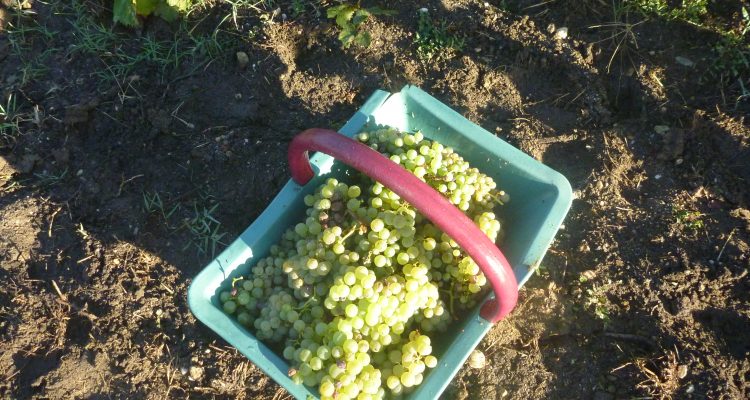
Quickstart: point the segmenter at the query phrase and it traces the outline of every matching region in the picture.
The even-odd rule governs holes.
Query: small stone
[[[547,32],[550,34],[551,34],[555,33],[556,29],[556,27],[554,23],[550,23],[547,28]]]
[[[478,350],[474,350],[470,355],[468,361],[470,367],[476,369],[480,369],[486,367],[486,357],[482,352]]]
[[[658,134],[665,134],[670,131],[670,127],[665,125],[657,125],[655,126],[654,127],[654,132],[656,132]]]
[[[236,57],[238,65],[241,69],[245,69],[249,63],[249,58],[246,52],[242,51],[238,51],[236,54]]]
[[[693,61],[685,57],[681,56],[679,56],[675,57],[675,59],[678,64],[688,67],[692,67],[696,64]]]
[[[581,278],[582,278],[586,280],[592,280],[596,277],[596,273],[592,270],[588,270],[581,273]]]
[[[679,365],[677,371],[677,375],[679,379],[683,379],[687,376],[688,372],[688,368],[687,365],[682,364],[684,365]]]
[[[685,394],[690,394],[694,392],[695,390],[695,388],[693,384],[690,384],[687,388],[685,392],[687,393]]]
[[[568,28],[566,27],[559,27],[555,32],[555,36],[554,34],[555,39],[559,40],[563,40],[567,38],[568,36]]]
[[[657,180],[658,180],[662,178],[662,175],[661,174],[657,174],[653,177]]]
[[[197,366],[191,366],[189,369],[189,379],[192,381],[200,381],[203,376],[204,372],[204,368]]]

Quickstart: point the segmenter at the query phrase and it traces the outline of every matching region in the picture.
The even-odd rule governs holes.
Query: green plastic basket
[[[534,266],[539,265],[570,207],[572,199],[571,187],[565,177],[464,118],[459,114],[418,88],[408,85],[396,94],[377,90],[339,132],[351,138],[368,126],[386,125],[405,131],[419,130],[427,137],[453,148],[470,163],[492,178],[510,195],[511,201],[498,210],[503,220],[506,237],[501,247],[513,270],[520,287],[530,278]],[[290,180],[263,213],[220,255],[205,267],[193,281],[188,292],[189,307],[197,318],[245,355],[256,365],[298,399],[318,398],[317,390],[293,383],[287,375],[289,367],[285,360],[257,339],[234,319],[223,312],[218,297],[220,291],[230,289],[232,278],[247,274],[255,262],[268,255],[270,247],[280,239],[284,231],[303,219],[305,208],[303,198],[331,176],[345,180],[347,168],[326,154],[318,153],[309,158],[317,175],[303,187]],[[474,311],[456,325],[454,330],[441,335],[436,347],[439,363],[408,398],[413,399],[434,399],[440,395],[471,352],[493,325],[479,316],[479,304]]]

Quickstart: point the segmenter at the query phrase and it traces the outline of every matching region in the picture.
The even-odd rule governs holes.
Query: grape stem
[[[453,319],[457,319],[454,313],[454,297],[453,292],[455,289],[455,284],[452,284],[451,290],[446,290],[442,289],[441,291],[442,291],[448,294],[449,298],[449,308],[451,316]]]
[[[299,312],[301,314],[307,311],[307,307],[309,306],[312,301],[318,301],[317,297],[313,295],[301,306],[297,308],[295,308],[295,311]]]
[[[505,203],[497,197],[497,195],[492,192],[489,192],[488,195],[489,196],[497,203],[500,205],[505,205]]]
[[[342,236],[341,240],[342,242],[349,238],[355,231],[355,230],[359,229],[362,224],[361,222],[358,222],[354,223],[344,236]]]
[[[232,286],[233,290],[237,281],[240,281],[244,279],[243,277],[232,278],[231,288]]]

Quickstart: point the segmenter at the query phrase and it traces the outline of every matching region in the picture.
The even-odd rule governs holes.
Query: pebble
[[[237,60],[238,66],[242,69],[246,68],[249,63],[249,58],[246,52],[242,51],[238,51],[236,54],[236,58]]]
[[[676,58],[675,56],[675,61],[679,64],[688,67],[692,67],[696,64],[693,61],[685,57],[681,56],[677,56]]]
[[[203,376],[204,372],[204,368],[197,366],[191,366],[189,369],[189,379],[192,381],[199,381]]]
[[[480,369],[486,367],[486,360],[485,356],[482,352],[478,350],[474,350],[470,355],[468,361],[470,367],[476,369]]]
[[[690,384],[686,390],[686,394],[690,394],[694,392],[695,390],[695,388],[693,384]]]
[[[587,280],[591,280],[595,279],[596,275],[595,271],[591,270],[586,270],[588,271],[584,271],[581,275],[581,277],[586,279]]]
[[[686,377],[688,373],[688,369],[687,365],[682,364],[684,365],[679,365],[677,371],[677,375],[679,379],[682,379]]]
[[[559,27],[555,32],[555,39],[562,40],[566,39],[568,36],[568,28],[566,27]]]

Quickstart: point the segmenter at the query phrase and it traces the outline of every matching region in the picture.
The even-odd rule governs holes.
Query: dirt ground
[[[492,132],[566,175],[576,192],[573,207],[538,273],[521,291],[518,308],[478,345],[490,362],[485,370],[463,368],[442,397],[446,399],[626,399],[738,399],[750,397],[750,260],[750,104],[742,86],[711,69],[717,34],[684,22],[615,14],[609,1],[459,1],[377,2],[397,14],[369,19],[370,47],[342,49],[318,1],[293,18],[291,1],[268,1],[236,10],[230,2],[215,1],[174,24],[148,18],[140,30],[111,29],[111,11],[97,1],[1,1],[0,18],[0,87],[7,126],[0,139],[0,397],[23,399],[288,398],[286,392],[194,318],[186,305],[187,286],[205,264],[255,219],[289,178],[285,157],[287,143],[297,132],[310,127],[340,127],[375,89],[398,91],[405,83],[417,85]],[[427,62],[417,57],[414,38],[420,6],[466,40],[463,48]],[[739,24],[742,1],[708,2],[720,24]],[[237,61],[236,51],[246,52],[247,60]]]

